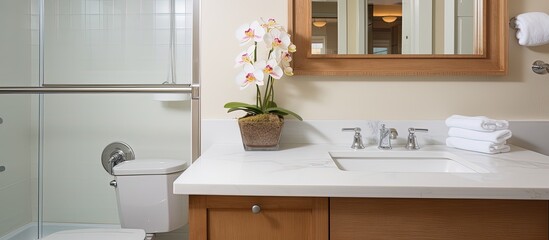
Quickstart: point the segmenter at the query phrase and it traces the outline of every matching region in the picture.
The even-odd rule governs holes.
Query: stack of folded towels
[[[449,128],[448,137],[446,141],[447,146],[460,149],[491,154],[510,152],[510,147],[508,146],[506,141],[512,136],[512,132],[508,129],[510,124],[504,120],[496,120],[481,116],[477,117],[470,117],[458,115],[454,115],[446,119],[445,123]]]

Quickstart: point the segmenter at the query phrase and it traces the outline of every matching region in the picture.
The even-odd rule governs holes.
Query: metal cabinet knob
[[[110,181],[109,185],[116,188],[117,187],[117,183],[116,180],[111,180],[113,181]]]
[[[261,212],[261,208],[260,206],[256,204],[257,205],[253,205],[252,208],[252,213],[255,214],[259,214]]]

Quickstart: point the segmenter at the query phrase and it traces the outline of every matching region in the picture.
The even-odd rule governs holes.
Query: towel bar
[[[534,72],[537,74],[545,74],[549,73],[549,64],[546,63],[540,60],[538,60],[534,62],[532,68],[533,72]]]

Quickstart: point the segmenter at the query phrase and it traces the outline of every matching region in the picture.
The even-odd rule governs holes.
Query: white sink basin
[[[358,151],[356,152],[329,152],[332,158],[340,170],[347,171],[387,172],[410,173],[487,173],[487,171],[453,154],[446,152],[401,151],[363,152]]]

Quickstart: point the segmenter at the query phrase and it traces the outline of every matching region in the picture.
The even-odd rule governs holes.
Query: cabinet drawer
[[[260,239],[301,240],[328,240],[328,198],[263,197],[239,197],[217,196],[190,196],[190,240],[207,240],[234,239],[242,240],[251,239],[256,240]]]
[[[531,240],[548,239],[548,201],[488,200],[470,200],[422,199],[372,199],[350,198],[330,198],[330,240],[374,239],[379,240],[449,239],[464,240],[484,240],[489,239],[508,240],[526,239]]]

